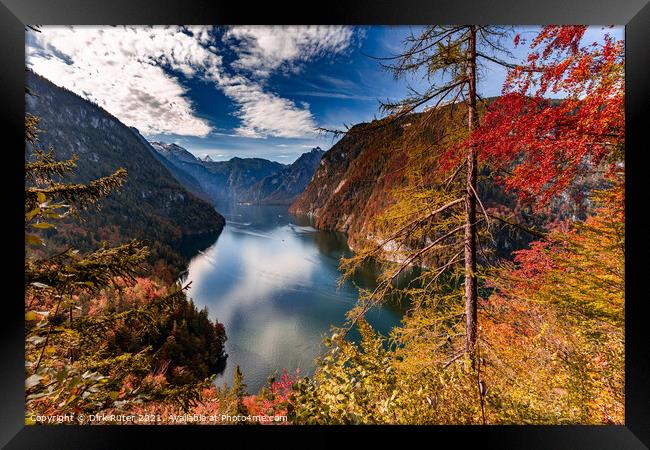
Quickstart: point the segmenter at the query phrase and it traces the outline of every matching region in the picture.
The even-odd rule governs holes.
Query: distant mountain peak
[[[291,164],[286,166],[281,170],[264,178],[241,195],[249,202],[264,204],[289,204],[305,189],[312,177],[320,161],[322,156],[325,152],[318,147],[304,153],[295,161]]]
[[[174,143],[168,143],[157,141],[151,141],[150,144],[156,151],[166,157],[166,158],[173,157],[182,161],[192,163],[197,163],[197,158],[184,148]]]
[[[314,147],[309,151],[302,154],[291,164],[290,163],[289,167],[296,166],[304,164],[312,164],[306,161],[310,161],[318,163],[322,157],[326,152],[319,147]]]
[[[306,187],[325,152],[318,146],[302,154],[293,164],[285,164],[256,157],[243,157],[235,156],[227,161],[215,161],[207,154],[195,156],[185,149],[175,144],[152,141],[151,146],[158,153],[169,161],[176,170],[182,172],[183,177],[177,175],[179,180],[186,181],[191,178],[196,181],[201,191],[205,192],[215,203],[232,201],[274,204],[290,204]]]

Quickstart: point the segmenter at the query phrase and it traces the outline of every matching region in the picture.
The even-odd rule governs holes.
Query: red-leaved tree
[[[497,169],[506,188],[515,191],[523,199],[534,201],[536,207],[544,206],[552,198],[564,192],[574,182],[599,172],[606,176],[622,167],[622,152],[624,137],[624,43],[606,34],[603,44],[595,43],[581,46],[586,26],[546,26],[533,41],[526,64],[517,66],[509,72],[501,97],[490,106],[481,127],[472,134],[469,140],[481,159]],[[562,97],[551,101],[550,97]],[[518,35],[514,43],[519,44]]]

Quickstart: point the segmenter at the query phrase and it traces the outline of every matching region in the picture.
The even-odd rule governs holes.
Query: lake
[[[308,219],[290,215],[284,206],[233,205],[226,211],[218,210],[226,219],[226,225],[215,243],[191,259],[185,281],[191,281],[189,296],[199,308],[208,307],[210,317],[224,324],[228,338],[226,349],[228,356],[226,368],[217,378],[217,384],[232,383],[233,367],[240,364],[249,393],[256,393],[270,374],[281,374],[282,368],[293,372],[297,367],[302,375],[312,375],[314,367],[314,359],[323,352],[322,338],[329,335],[331,325],[342,325],[347,311],[352,307],[359,293],[352,282],[337,286],[341,273],[338,268],[340,258],[351,254],[344,234],[317,230],[310,225]],[[371,311],[366,317],[376,330],[386,335],[400,321],[403,311],[399,305],[386,305]],[[372,269],[365,269],[354,281],[358,286],[372,288],[376,274]]]

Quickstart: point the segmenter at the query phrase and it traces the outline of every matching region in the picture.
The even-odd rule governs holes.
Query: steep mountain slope
[[[266,177],[241,194],[241,198],[248,202],[259,204],[283,204],[290,205],[300,193],[302,193],[312,178],[318,166],[322,156],[326,152],[317,147],[308,152],[304,153],[293,163],[289,166],[271,175]]]
[[[422,114],[410,114],[399,121],[379,128],[372,124],[357,124],[324,155],[310,183],[302,194],[291,204],[289,211],[294,214],[310,216],[316,228],[346,232],[349,244],[353,247],[369,238],[372,233],[373,219],[395,201],[392,191],[410,182],[404,170],[409,157],[409,149],[415,145],[426,146],[438,139],[449,130],[442,120],[429,128],[421,126]],[[574,204],[568,199],[552,204],[547,213],[533,215],[529,207],[519,203],[514,195],[507,193],[489,177],[482,177],[479,187],[479,193],[486,208],[502,215],[515,214],[514,219],[524,225],[537,227],[545,225],[554,220],[574,216],[581,206]],[[532,236],[526,232],[505,226],[495,236],[498,254],[503,255],[530,242]],[[433,172],[438,161],[432,156],[416,162],[424,174]],[[403,137],[415,129],[419,129],[414,140],[412,135],[408,141]],[[585,190],[587,185],[579,188]]]
[[[211,204],[214,204],[210,197],[202,188],[199,182],[194,177],[184,170],[175,166],[170,160],[161,154],[158,150],[154,148],[153,144],[146,140],[135,127],[131,127],[131,129],[141,141],[150,151],[150,152],[176,179],[180,184],[193,194]]]
[[[221,177],[215,178],[205,166],[188,151],[178,145],[159,142],[150,142],[150,146],[155,150],[158,157],[162,158],[166,161],[166,165],[174,176],[189,189],[195,182],[198,184],[199,188],[207,197],[214,204],[222,202],[227,198],[224,191],[225,187],[225,180]]]
[[[245,201],[241,195],[259,181],[285,168],[283,164],[259,158],[233,158],[228,161],[213,161],[209,158],[199,159],[195,157],[187,150],[175,144],[170,144],[159,142],[152,142],[151,146],[161,155],[167,159],[173,166],[172,171],[180,171],[177,177],[183,183],[181,177],[185,174],[190,175],[199,185],[202,191],[214,202],[219,206],[226,203]]]
[[[399,184],[394,182],[402,177],[397,176],[386,177],[392,170],[402,165],[406,157],[405,152],[392,152],[390,143],[396,142],[402,134],[402,127],[395,124],[373,132],[362,132],[369,124],[358,124],[329,150],[324,154],[310,183],[305,190],[291,205],[289,211],[293,213],[312,216],[317,228],[347,232],[351,241],[361,238],[367,234],[369,220],[378,212],[384,209],[391,202],[389,190]]]
[[[101,212],[92,211],[83,214],[84,223],[70,221],[61,227],[53,239],[61,245],[69,243],[82,250],[97,247],[99,241],[122,242],[135,238],[145,240],[152,251],[152,262],[161,258],[179,269],[187,260],[180,254],[180,243],[192,237],[219,234],[225,222],[212,206],[186,190],[142,141],[142,137],[101,108],[69,91],[56,85],[29,70],[26,75],[26,84],[34,95],[26,95],[26,111],[40,118],[39,144],[41,148],[53,147],[57,159],[64,159],[76,154],[78,158],[75,179],[84,182],[110,174],[121,166],[127,170],[128,178],[122,189],[103,200]]]
[[[226,180],[225,185],[225,190],[235,202],[245,201],[241,195],[251,186],[270,175],[274,174],[286,167],[280,163],[260,158],[244,158],[234,157],[228,161],[208,162],[203,162],[203,164],[214,177],[222,177]]]

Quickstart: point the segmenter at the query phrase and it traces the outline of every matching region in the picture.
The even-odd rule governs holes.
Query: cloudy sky
[[[126,124],[138,128],[147,139],[175,142],[198,156],[210,155],[214,160],[227,160],[234,156],[266,158],[288,164],[315,145],[327,150],[333,144],[332,137],[317,133],[316,127],[341,128],[379,116],[378,100],[395,100],[404,96],[408,85],[424,87],[421,77],[396,81],[370,56],[385,57],[399,53],[404,38],[419,29],[411,27],[365,27],[319,26],[266,27],[256,26],[218,27],[207,26],[169,27],[50,27],[27,34],[27,65],[53,82],[97,103]],[[479,86],[483,96],[499,95],[505,74],[501,66],[487,66]],[[606,31],[622,39],[622,28],[591,27],[584,39],[588,42],[599,41]],[[526,46],[514,48],[510,42],[504,42],[512,51],[512,59],[524,58]],[[533,37],[537,28],[515,28],[523,37]]]

